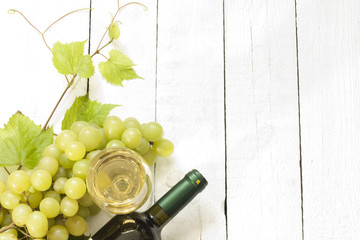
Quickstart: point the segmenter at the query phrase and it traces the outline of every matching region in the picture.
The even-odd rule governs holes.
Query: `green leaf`
[[[78,65],[75,70],[75,73],[79,75],[80,77],[85,78],[90,78],[94,73],[94,68],[92,60],[90,55],[85,55],[81,57]]]
[[[36,150],[27,158],[22,162],[23,165],[31,169],[37,165],[42,156],[42,152],[43,152],[45,148],[53,143],[53,135],[54,137],[53,131],[53,127],[51,127],[45,130],[42,130],[39,136],[35,138],[31,141],[32,145],[37,146]]]
[[[53,63],[58,72],[64,75],[72,75],[77,74],[81,77],[88,78],[92,76],[94,72],[94,68],[93,63],[89,55],[84,55],[84,46],[86,41],[81,42],[74,42],[67,44],[63,44],[57,41],[53,46]]]
[[[4,127],[4,129],[0,129],[0,166],[9,166],[21,164],[31,169],[35,167],[40,159],[41,159],[43,150],[49,145],[53,143],[53,129],[42,130],[41,126],[36,124],[27,117],[20,113],[16,113],[10,118],[8,123]]]
[[[117,23],[112,23],[109,28],[109,32],[108,32],[110,39],[118,39],[120,35],[119,25],[118,27]]]
[[[122,81],[125,80],[140,78],[133,69],[134,64],[128,57],[118,50],[117,50],[112,49],[109,53],[110,59],[106,62],[102,62],[99,64],[99,68],[100,72],[102,75],[110,84],[123,86],[122,85]]]
[[[82,120],[99,125],[101,127],[106,117],[109,115],[110,111],[120,105],[110,104],[103,104],[96,101],[96,100],[92,101],[89,99],[88,94],[84,96],[77,97],[71,107],[66,111],[65,116],[62,122],[62,130],[69,129],[74,122]]]

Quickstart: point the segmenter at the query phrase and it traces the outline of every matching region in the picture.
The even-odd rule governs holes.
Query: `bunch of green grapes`
[[[66,240],[70,235],[77,236],[83,235],[87,229],[86,219],[91,215],[96,214],[100,209],[95,205],[87,191],[86,182],[87,173],[90,162],[98,152],[105,148],[120,147],[129,148],[139,153],[147,164],[151,166],[155,163],[157,155],[164,157],[170,156],[174,149],[173,143],[167,139],[163,138],[163,129],[161,125],[155,122],[146,123],[141,125],[135,118],[128,118],[123,121],[115,116],[110,116],[103,122],[103,127],[83,121],[76,121],[70,128],[59,133],[55,139],[55,143],[49,146],[43,151],[42,158],[33,170],[16,170],[9,175],[6,184],[0,180],[0,203],[2,207],[0,213],[0,222],[3,227],[0,236],[0,240],[7,239],[17,239],[21,237],[31,239]]]
[[[0,240],[17,239],[21,237],[21,239],[44,239],[45,236],[48,240],[64,240],[68,239],[70,235],[77,236],[83,235],[87,229],[87,224],[86,219],[91,215],[96,213],[100,210],[93,202],[86,189],[85,181],[82,177],[76,176],[59,163],[58,159],[53,156],[55,152],[61,153],[56,145],[50,145],[44,152],[45,156],[40,161],[37,167],[33,170],[17,170],[12,172],[8,177],[6,184],[0,180],[0,202],[1,206],[0,217],[0,221],[4,231],[0,232]],[[70,163],[74,165],[80,162]],[[69,164],[71,160],[67,160]]]

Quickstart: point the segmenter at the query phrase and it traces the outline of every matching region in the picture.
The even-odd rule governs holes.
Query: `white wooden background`
[[[126,81],[123,88],[110,86],[97,74],[89,80],[90,97],[104,103],[114,103],[124,105],[111,113],[122,118],[133,116],[144,122],[156,120],[163,125],[166,137],[172,139],[177,149],[169,159],[159,159],[155,169],[155,199],[159,198],[189,170],[197,167],[209,181],[209,186],[162,231],[165,240],[225,239],[238,240],[261,239],[360,239],[360,2],[356,0],[222,0],[143,0],[148,12],[137,6],[130,6],[121,12],[117,19],[122,22],[120,40],[112,45],[126,52],[137,65],[136,70],[145,80]],[[8,9],[15,8],[21,11],[41,30],[66,13],[76,9],[92,7],[91,16],[87,10],[69,16],[57,24],[47,33],[46,38],[50,45],[56,41],[67,42],[89,40],[90,52],[94,51],[117,6],[116,0],[63,0],[59,1],[37,0],[1,0],[0,5],[0,63],[1,77],[0,98],[1,106],[0,123],[4,124],[15,111],[20,110],[38,124],[43,125],[67,83],[52,65],[51,54],[41,40],[41,36],[18,15],[8,15]],[[86,80],[82,80],[69,92],[51,121],[58,132],[63,114],[75,97],[86,93]],[[100,56],[94,61],[103,61]]]

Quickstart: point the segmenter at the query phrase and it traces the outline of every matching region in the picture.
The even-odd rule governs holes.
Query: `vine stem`
[[[27,233],[21,230],[20,228],[16,227],[15,227],[17,231],[21,232],[23,235],[32,239],[33,239],[33,237]]]
[[[27,19],[23,13],[15,9],[9,9],[8,12],[10,14],[19,13],[29,24],[32,27],[38,32],[41,34],[43,41],[48,49],[52,52],[52,50],[47,43],[44,35],[49,29],[59,21],[67,16],[76,12],[82,11],[85,10],[90,10],[93,8],[84,8],[82,9],[78,9],[70,12],[57,19],[57,20],[52,23],[42,32],[36,27]]]
[[[131,2],[129,3],[128,3],[120,7],[119,8],[119,4],[118,3],[118,8],[116,12],[111,21],[111,22],[104,33],[95,51],[93,55],[94,55],[99,51],[100,47],[100,46],[102,42],[105,37],[105,36],[114,20],[119,12],[124,8],[129,5],[136,4],[142,6],[143,6],[145,11],[147,10],[147,7],[144,5],[140,3],[136,2]]]
[[[7,226],[5,226],[0,229],[0,233],[4,232],[9,229],[16,227],[15,226],[14,222],[13,222]]]
[[[77,75],[75,74],[63,92],[55,106],[46,122],[43,128],[45,130],[49,122],[57,108],[63,98],[68,90],[70,88],[74,81]]]
[[[3,167],[8,174],[9,176],[10,174],[10,173],[8,169],[4,166],[5,167]]]
[[[112,38],[109,42],[94,52],[91,56],[92,57],[96,55],[96,54],[100,54],[100,51],[113,42],[113,40]]]

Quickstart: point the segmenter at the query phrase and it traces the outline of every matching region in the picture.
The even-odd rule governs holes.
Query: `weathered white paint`
[[[158,7],[158,28],[157,103],[156,107],[157,121],[161,122],[165,130],[165,136],[174,141],[176,149],[172,157],[168,159],[160,159],[156,167],[156,185],[155,194],[157,199],[189,171],[196,168],[205,175],[209,183],[208,187],[163,230],[163,239],[226,239],[225,217],[224,212],[225,186],[224,100],[223,32],[222,2],[214,0],[209,1],[201,0],[197,1],[185,0],[181,1],[169,0],[160,0]]]
[[[301,208],[299,154],[298,116],[297,105],[296,44],[294,8],[294,3],[290,1],[265,2],[261,1],[225,1],[226,22],[226,102],[228,174],[227,185],[229,239],[301,239]]]
[[[209,186],[162,231],[165,240],[202,239],[212,240],[227,239],[301,239],[304,230],[304,239],[356,239],[360,238],[359,178],[360,134],[358,110],[360,106],[359,78],[359,25],[360,3],[356,1],[311,1],[307,0],[287,1],[238,1],[234,0],[204,1],[143,0],[148,12],[136,5],[129,6],[120,12],[117,18],[120,22],[121,37],[111,46],[121,49],[137,64],[136,70],[145,80],[124,81],[124,87],[117,87],[106,83],[99,73],[90,79],[90,97],[104,103],[114,103],[124,105],[111,112],[123,118],[136,116],[141,122],[158,121],[163,125],[166,137],[174,141],[176,149],[172,157],[159,159],[155,169],[154,199],[158,199],[191,169],[198,168],[209,181]],[[0,33],[2,84],[0,91],[1,106],[0,125],[4,124],[13,113],[20,110],[38,124],[44,124],[57,100],[66,86],[66,81],[52,65],[51,54],[42,41],[41,36],[25,22],[19,14],[9,15],[6,10],[13,8],[22,11],[35,26],[43,30],[53,21],[70,11],[91,6],[89,0],[55,2],[42,0],[5,0],[0,2]],[[67,42],[89,40],[89,11],[82,11],[67,17],[52,28],[45,36],[50,46],[56,41]],[[91,54],[95,49],[117,7],[116,0],[106,1],[92,0],[91,36],[90,41]],[[63,115],[76,96],[86,93],[86,80],[81,80],[66,96],[50,123],[59,132]],[[297,77],[297,51],[299,58],[299,70],[303,197],[303,217],[301,206],[301,190]],[[89,233],[93,233],[111,217],[103,212],[100,217],[90,219]],[[295,2],[297,3],[298,50],[296,46]],[[98,56],[94,58],[96,65],[105,58]],[[227,199],[227,217],[223,210]]]
[[[360,235],[360,190],[359,172],[360,168],[360,117],[359,113],[360,105],[359,79],[360,73],[360,63],[359,59],[360,47],[360,27],[359,23],[360,1],[321,1],[298,1],[299,64],[300,78],[301,119],[304,201],[304,223],[305,239],[359,239]]]

